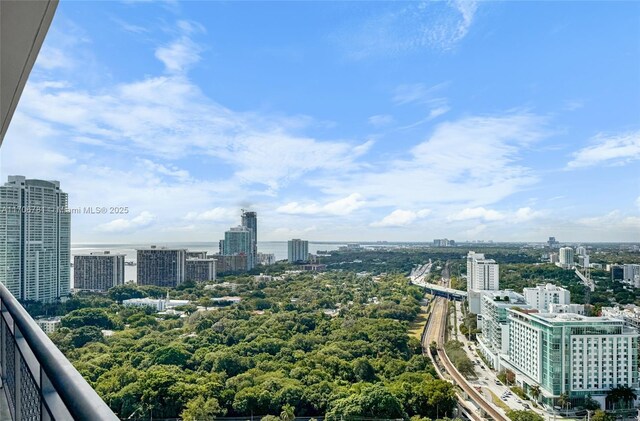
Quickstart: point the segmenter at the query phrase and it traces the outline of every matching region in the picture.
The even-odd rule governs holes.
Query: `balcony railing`
[[[0,376],[10,415],[14,421],[27,421],[111,420],[116,421],[117,417],[35,322],[4,285],[0,284],[0,349],[1,359]]]

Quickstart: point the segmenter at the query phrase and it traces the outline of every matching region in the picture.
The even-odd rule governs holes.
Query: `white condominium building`
[[[509,330],[507,324],[507,309],[515,307],[524,308],[528,308],[523,295],[522,295],[509,290],[505,291],[483,291],[481,294],[481,308],[478,323],[481,333],[478,337],[479,347],[484,356],[495,370],[501,370],[500,359],[507,354],[509,346]]]
[[[602,316],[614,318],[621,319],[626,323],[631,326],[637,329],[640,329],[640,307],[632,304],[621,307],[602,307],[602,311],[601,309]]]
[[[640,287],[640,264],[624,264],[623,267],[623,282],[625,282],[636,287]]]
[[[495,291],[499,290],[499,266],[494,260],[485,258],[484,254],[470,251],[467,257],[467,291],[495,290]]]
[[[535,310],[512,309],[507,310],[507,315],[509,330],[509,350],[504,364],[516,373],[516,382],[526,390],[537,384],[541,390],[540,400],[546,405],[558,406],[557,400],[562,393],[567,393],[575,406],[580,405],[588,395],[603,405],[607,392],[618,386],[626,386],[638,391],[638,330],[626,326],[622,320],[605,317],[588,317],[576,314],[561,314],[539,313]]]
[[[563,247],[559,249],[559,266],[564,267],[562,268],[568,269],[574,266],[574,250],[570,247]]]
[[[523,294],[528,305],[540,312],[550,312],[550,304],[570,304],[570,293],[567,289],[548,283],[544,285],[538,285],[535,287],[523,288]]]
[[[309,254],[308,249],[308,241],[303,240],[299,239],[293,239],[288,241],[288,263],[296,263],[307,262]]]
[[[0,187],[0,280],[17,299],[49,302],[66,299],[70,291],[70,217],[67,194],[61,191],[59,181],[48,181],[33,179],[27,179],[23,176],[9,176],[7,183]]]

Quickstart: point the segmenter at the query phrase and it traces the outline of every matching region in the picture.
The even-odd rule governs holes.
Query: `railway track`
[[[430,315],[423,339],[423,349],[430,353],[429,348],[429,344],[434,340],[437,345],[437,354],[439,359],[449,376],[453,379],[453,383],[459,386],[488,416],[497,421],[509,421],[509,419],[495,408],[472,386],[467,381],[458,371],[453,365],[444,351],[445,335],[446,309],[447,301],[443,298],[436,298]],[[474,419],[481,419],[477,414],[472,411],[471,414]],[[459,400],[468,409],[468,404],[459,396]]]

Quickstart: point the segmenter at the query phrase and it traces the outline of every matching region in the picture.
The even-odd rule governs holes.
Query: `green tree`
[[[184,367],[189,359],[191,355],[185,348],[183,345],[175,344],[171,344],[166,346],[158,348],[153,354],[153,359],[155,364],[168,365],[174,365]]]
[[[326,419],[329,421],[358,417],[371,418],[407,418],[407,415],[398,399],[383,386],[379,384],[365,385],[361,390],[333,403],[331,409],[326,415]]]
[[[591,395],[587,395],[585,398],[583,405],[584,409],[589,410],[595,410],[600,409],[600,403],[591,397]]]
[[[513,421],[544,421],[544,418],[538,414],[532,411],[528,410],[511,410],[507,412],[507,416]]]
[[[94,326],[101,329],[114,329],[114,323],[106,310],[98,308],[84,308],[72,311],[61,319],[61,326],[73,329],[86,326]]]
[[[120,303],[124,300],[128,299],[137,298],[142,298],[147,295],[136,286],[131,284],[123,284],[125,285],[120,285],[110,288],[108,292],[108,295],[111,299]]]
[[[637,398],[635,391],[631,388],[627,386],[618,386],[611,389],[607,394],[607,401],[615,410],[617,403],[622,402],[626,408]]]
[[[567,393],[561,393],[557,399],[557,404],[563,409],[567,408],[567,411],[571,404],[571,402],[569,396]]]
[[[73,330],[70,334],[71,342],[75,348],[80,348],[84,346],[90,342],[97,342],[103,340],[103,336],[101,331],[98,327],[92,326],[82,326],[77,329]]]
[[[280,421],[294,421],[295,417],[294,408],[291,404],[287,404],[282,407],[282,409],[280,415]]]
[[[206,399],[202,396],[198,396],[188,402],[185,408],[181,413],[181,416],[184,421],[191,421],[214,420],[216,416],[222,415],[226,415],[226,409],[222,408],[221,407],[217,399],[211,398]]]
[[[434,341],[432,341],[429,345],[429,350],[431,355],[434,356],[437,354],[437,343]]]
[[[615,421],[615,416],[609,414],[602,410],[596,410],[592,416],[591,417],[591,421]]]
[[[376,378],[375,370],[372,366],[368,359],[364,358],[360,358],[353,361],[352,365],[353,371],[355,375],[357,380],[361,381],[370,382],[374,381]]]
[[[537,402],[539,397],[541,393],[541,390],[539,385],[534,385],[529,388],[529,393],[533,400]]]

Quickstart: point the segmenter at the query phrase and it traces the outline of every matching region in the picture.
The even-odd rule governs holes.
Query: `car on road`
[[[528,404],[524,403],[523,406],[525,409],[530,409],[530,406]]]

